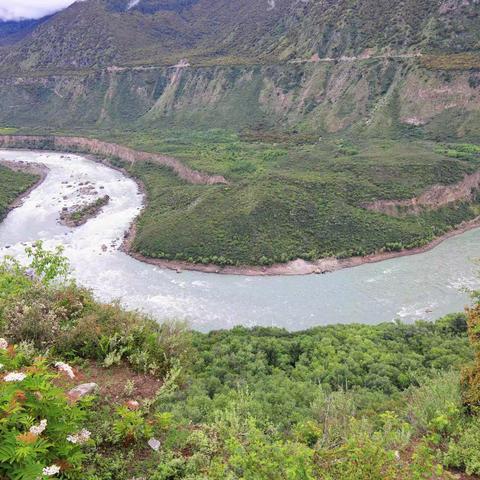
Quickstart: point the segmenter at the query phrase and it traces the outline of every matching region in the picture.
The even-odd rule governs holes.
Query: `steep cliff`
[[[378,58],[366,60],[349,60],[261,66],[217,66],[144,69],[105,69],[89,73],[64,75],[0,76],[0,124],[19,126],[44,126],[68,129],[96,126],[103,128],[162,128],[173,125],[198,128],[219,127],[238,130],[244,128],[277,129],[299,129],[303,131],[333,133],[353,127],[377,135],[411,131],[421,134],[441,137],[448,121],[448,136],[480,137],[480,71],[465,69],[447,73],[423,67],[419,58]]]
[[[90,0],[75,4],[41,23],[18,40],[0,50],[0,122],[6,125],[24,126],[47,125],[52,127],[159,128],[169,125],[204,127],[280,129],[298,129],[321,133],[337,132],[354,127],[380,134],[414,132],[433,136],[444,136],[447,122],[449,136],[480,136],[480,58],[477,53],[480,47],[480,3],[476,0],[393,1],[351,0],[298,1],[274,0],[228,2],[221,0],[144,0],[131,4],[126,0]]]

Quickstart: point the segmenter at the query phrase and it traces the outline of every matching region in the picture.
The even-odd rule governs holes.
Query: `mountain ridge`
[[[286,0],[255,2],[251,0],[239,0],[234,5],[223,0],[143,0],[127,11],[128,0],[90,0],[86,2],[78,2],[40,23],[27,35],[8,47],[0,57],[0,68],[13,67],[25,71],[41,68],[87,68],[112,65],[163,64],[166,57],[173,64],[182,58],[205,60],[215,58],[224,60],[233,57],[252,59],[261,62],[272,60],[293,60],[297,58],[357,56],[368,52],[375,54],[391,51],[435,53],[456,53],[478,50],[480,45],[480,29],[477,25],[480,4],[475,0],[394,1],[350,0],[324,0],[317,2],[305,0],[292,3]]]

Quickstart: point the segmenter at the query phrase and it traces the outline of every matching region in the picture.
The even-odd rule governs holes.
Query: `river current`
[[[420,319],[432,320],[448,313],[460,311],[469,303],[468,289],[480,288],[475,259],[480,256],[480,228],[447,240],[429,252],[343,270],[326,275],[261,277],[231,276],[192,272],[178,273],[139,262],[119,250],[124,233],[142,208],[143,197],[133,180],[108,167],[77,155],[46,152],[0,151],[0,159],[17,162],[21,161],[45,164],[50,169],[45,181],[25,198],[21,206],[11,211],[0,227],[0,258],[6,255],[23,256],[25,246],[40,238],[49,249],[61,243],[71,264],[73,275],[79,283],[93,290],[97,298],[107,301],[118,299],[128,308],[142,310],[159,321],[167,319],[186,319],[194,329],[205,331],[243,325],[279,326],[292,330],[300,330],[319,325],[342,323],[362,323],[375,324],[399,319],[407,323]],[[88,202],[100,195],[110,195],[110,202],[99,215],[80,227],[71,228],[58,224],[58,218],[62,208]]]

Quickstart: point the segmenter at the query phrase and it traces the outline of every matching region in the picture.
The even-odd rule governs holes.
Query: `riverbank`
[[[306,261],[302,259],[297,259],[284,264],[279,263],[267,266],[252,265],[232,266],[222,266],[211,263],[207,264],[194,263],[178,260],[167,260],[148,257],[132,249],[137,231],[135,220],[126,233],[120,249],[136,260],[162,268],[179,272],[186,271],[194,271],[227,275],[256,276],[294,276],[331,273],[342,269],[351,268],[371,263],[376,263],[396,258],[421,254],[431,250],[449,238],[459,235],[473,229],[480,227],[480,216],[472,220],[464,222],[454,229],[422,247],[391,252],[380,252],[361,257],[352,257],[339,259],[335,257],[324,258],[316,261]],[[149,199],[143,182],[124,168],[114,165],[109,158],[101,158],[97,154],[79,153],[85,157],[119,171],[136,182],[139,190],[144,196],[143,212],[147,207]],[[21,198],[27,195],[45,179],[44,175],[40,182],[26,192]],[[0,141],[7,138],[11,141],[10,136],[0,136]],[[204,178],[203,182],[217,181],[214,179],[208,180]],[[45,152],[44,148],[35,151]],[[42,137],[35,137],[37,142]],[[7,147],[11,149],[20,149],[13,147]],[[43,173],[46,175],[47,168]],[[473,177],[477,178],[476,173]],[[22,150],[31,150],[23,148]]]
[[[136,260],[180,273],[184,270],[227,275],[258,276],[294,276],[332,273],[343,269],[352,268],[367,264],[380,262],[396,258],[421,254],[432,250],[446,240],[480,227],[480,216],[471,221],[466,222],[455,229],[437,238],[425,246],[397,252],[381,252],[361,257],[352,257],[340,259],[334,257],[321,259],[311,262],[299,259],[283,264],[277,264],[269,266],[220,266],[212,264],[193,264],[188,262],[149,258],[132,250],[132,244],[135,238],[136,228],[135,222],[126,234],[121,249]]]
[[[188,183],[201,185],[226,184],[230,183],[221,175],[211,175],[192,169],[176,158],[165,155],[136,150],[118,144],[106,142],[91,138],[66,136],[4,135],[0,135],[0,148],[9,149],[19,149],[62,152],[69,152],[73,154],[84,154],[101,155],[111,159],[117,158],[132,165],[136,162],[151,162],[169,168],[180,178]]]
[[[2,217],[0,217],[0,221],[7,216],[10,211],[21,206],[23,204],[23,200],[34,190],[40,186],[44,182],[49,170],[45,165],[19,162],[12,162],[0,159],[0,164],[14,171],[19,171],[37,176],[39,177],[37,181],[21,194],[7,207],[6,211]]]
[[[407,323],[417,319],[432,320],[453,311],[461,311],[470,300],[465,288],[478,289],[477,268],[472,259],[478,256],[479,229],[451,239],[428,254],[335,272],[328,275],[266,276],[210,275],[186,270],[180,275],[171,270],[150,265],[118,250],[124,235],[140,212],[143,199],[134,181],[109,168],[80,157],[12,151],[0,154],[11,161],[45,162],[50,169],[47,180],[24,201],[23,206],[11,212],[6,222],[0,223],[0,256],[22,255],[26,244],[42,238],[46,248],[53,249],[58,245],[63,246],[65,255],[70,261],[74,278],[103,301],[118,299],[127,309],[143,311],[158,322],[173,318],[186,320],[194,330],[205,331],[232,328],[237,325],[283,327],[293,332],[316,326],[343,323],[361,323],[372,324],[400,319]],[[101,185],[112,200],[107,209],[81,227],[71,229],[59,227],[58,216],[64,195],[74,191],[68,185],[87,181]]]

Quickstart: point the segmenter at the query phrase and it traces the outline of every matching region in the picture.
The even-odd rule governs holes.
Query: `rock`
[[[78,399],[83,397],[87,395],[93,394],[98,388],[98,384],[94,383],[86,383],[77,386],[70,390],[68,394],[70,398]]]
[[[160,441],[155,438],[152,438],[148,440],[148,444],[152,450],[157,451],[160,449],[161,443]]]
[[[103,244],[101,248],[103,252],[106,252],[108,248],[107,245]]]
[[[134,411],[138,410],[140,408],[140,404],[138,401],[132,400],[128,400],[125,404],[128,409]]]

